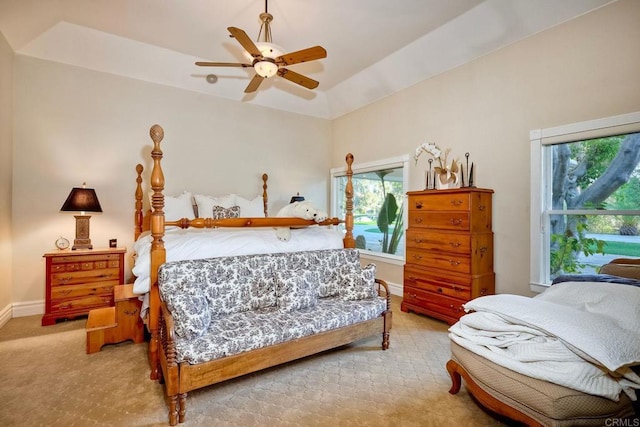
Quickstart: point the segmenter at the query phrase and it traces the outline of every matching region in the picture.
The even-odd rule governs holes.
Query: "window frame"
[[[361,173],[370,172],[392,168],[402,167],[402,179],[403,193],[406,194],[409,186],[409,164],[410,156],[407,154],[400,156],[377,160],[369,162],[352,165],[352,171],[354,175]],[[346,176],[347,168],[345,166],[330,169],[331,177],[331,216],[335,217],[338,216],[338,206],[340,206],[341,199],[345,197],[344,194],[338,194],[339,185],[337,183],[339,178]],[[398,255],[370,251],[362,248],[360,251],[362,258],[398,265],[404,265],[405,261],[405,255],[400,256]],[[406,224],[408,219],[408,214],[407,209],[403,209],[403,223]],[[405,229],[405,234],[404,238],[406,238],[406,226]]]
[[[609,136],[640,132],[640,112],[625,114],[549,128],[530,130],[531,156],[530,218],[530,239],[531,243],[530,262],[530,290],[537,293],[544,291],[550,284],[549,274],[550,250],[548,232],[546,228],[548,215],[556,214],[603,214],[610,215],[634,213],[640,211],[628,210],[609,210],[605,213],[594,210],[583,210],[559,211],[550,209],[551,204],[552,150],[544,150],[547,146]]]

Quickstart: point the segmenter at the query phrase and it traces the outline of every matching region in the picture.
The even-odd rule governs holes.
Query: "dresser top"
[[[72,256],[77,255],[97,255],[110,254],[125,253],[127,249],[123,247],[121,248],[110,248],[88,249],[82,249],[74,250],[70,249],[58,250],[47,252],[42,257]]]
[[[495,190],[490,189],[471,187],[461,187],[463,188],[443,189],[431,189],[427,190],[411,191],[407,192],[407,195],[419,195],[442,194],[449,194],[470,193],[474,192],[489,193],[493,193]]]

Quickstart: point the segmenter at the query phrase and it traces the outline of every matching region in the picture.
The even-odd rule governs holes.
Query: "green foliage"
[[[389,225],[395,221],[397,214],[398,207],[395,196],[391,193],[387,193],[385,199],[378,215],[377,221],[377,225],[380,230],[384,233],[388,233],[389,229]]]
[[[386,253],[395,254],[404,232],[403,217],[403,208],[404,204],[401,204],[399,211],[397,215],[396,220],[391,237],[389,241],[388,246]]]
[[[551,242],[553,247],[550,252],[550,272],[552,277],[565,273],[579,273],[585,265],[578,262],[576,254],[583,253],[586,257],[597,253],[604,254],[604,248],[607,242],[593,238],[586,237],[585,234],[587,227],[586,223],[578,222],[576,225],[576,231],[574,232],[567,228],[563,234],[551,234]]]
[[[585,163],[586,169],[586,173],[581,177],[577,183],[581,188],[586,188],[602,175],[618,152],[620,145],[625,136],[614,136],[612,137],[598,138],[585,141],[582,143],[573,143],[569,145],[572,153],[571,157],[581,163]]]

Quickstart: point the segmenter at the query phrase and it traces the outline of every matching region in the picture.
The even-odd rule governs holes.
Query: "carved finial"
[[[345,159],[348,166],[351,166],[354,160],[354,157],[352,153],[348,153]]]
[[[150,136],[154,143],[158,144],[157,143],[161,142],[164,137],[164,133],[163,129],[160,125],[156,124],[154,124],[150,129]]]
[[[136,167],[136,171],[138,175],[141,175],[143,171],[143,167],[142,164],[137,164]]]

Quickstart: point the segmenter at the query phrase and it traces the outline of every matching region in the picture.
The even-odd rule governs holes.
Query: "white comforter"
[[[288,252],[343,248],[343,234],[336,228],[312,226],[307,228],[292,229],[291,240],[284,242],[277,239],[275,228],[228,228],[206,229],[172,229],[167,231],[163,239],[165,243],[167,262],[194,259],[241,255]],[[151,237],[149,233],[144,233],[133,245],[135,260],[132,272],[136,277],[132,291],[137,294],[143,294],[148,292],[150,287],[150,261]]]
[[[474,312],[467,314],[449,329],[451,339],[459,345],[500,365],[528,376],[552,382],[570,388],[618,401],[621,392],[625,392],[633,401],[637,398],[634,390],[640,389],[640,378],[629,367],[640,364],[640,288],[626,285],[591,282],[565,282],[553,286],[534,298],[505,294],[480,297],[465,304],[465,310]]]

